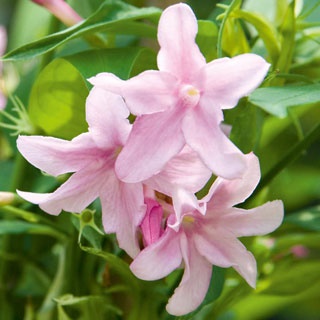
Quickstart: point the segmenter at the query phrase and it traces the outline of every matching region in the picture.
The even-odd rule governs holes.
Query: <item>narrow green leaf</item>
[[[15,49],[8,53],[2,58],[5,60],[11,60],[28,59],[48,52],[75,38],[82,36],[86,36],[89,40],[93,33],[102,32],[109,34],[126,34],[150,37],[156,37],[156,26],[149,25],[141,22],[135,22],[136,20],[145,19],[150,19],[154,21],[158,21],[161,11],[162,10],[153,7],[145,8],[138,8],[117,0],[106,0],[95,13],[81,23],[64,30],[48,36],[40,40],[30,43],[19,48]]]
[[[241,10],[236,10],[233,14],[237,17],[242,19],[254,26],[262,40],[264,41],[266,47],[272,62],[276,63],[280,53],[280,46],[276,29],[261,15],[247,11]]]
[[[295,34],[296,30],[295,21],[295,16],[294,11],[295,1],[292,1],[288,7],[287,6],[287,11],[285,15],[284,20],[281,26],[281,32],[282,38],[280,55],[278,60],[275,66],[275,70],[279,70],[280,73],[288,73],[290,69],[292,62],[293,55],[295,43]],[[285,82],[283,78],[276,78],[271,81],[272,85],[281,85]]]
[[[122,311],[111,304],[107,296],[90,295],[90,296],[75,297],[71,294],[67,294],[63,296],[55,299],[58,305],[59,315],[60,319],[68,318],[73,319],[77,315],[77,319],[101,319],[99,318],[108,319],[116,319],[115,315],[122,316]]]
[[[32,234],[45,235],[52,236],[59,239],[64,240],[65,240],[66,236],[51,227],[44,225],[31,223],[23,221],[17,220],[2,220],[4,221],[0,221],[0,235],[11,234],[25,234],[23,233]]]
[[[254,91],[249,97],[249,101],[255,105],[261,108],[271,114],[281,118],[288,116],[287,108],[301,105],[319,103],[320,101],[320,84],[311,84],[313,85],[296,86],[274,87],[259,88]]]

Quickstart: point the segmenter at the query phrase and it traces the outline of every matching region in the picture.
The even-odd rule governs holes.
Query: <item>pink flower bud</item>
[[[145,247],[150,245],[159,239],[163,232],[162,222],[163,214],[163,210],[160,204],[156,201],[146,197],[145,202],[147,206],[147,211],[145,216],[140,226],[142,231],[143,237],[143,242]]]
[[[84,19],[76,12],[63,0],[30,0],[33,2],[44,7],[49,11],[67,26],[71,26],[80,22]]]

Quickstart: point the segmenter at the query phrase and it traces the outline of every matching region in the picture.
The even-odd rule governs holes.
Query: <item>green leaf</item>
[[[64,57],[64,59],[72,64],[79,72],[83,78],[85,80],[102,72],[111,72],[113,73],[122,79],[127,79],[147,69],[156,69],[156,54],[151,50],[147,48],[130,47],[126,48],[116,48],[85,51],[74,55]],[[86,82],[89,88],[91,85],[87,82]],[[92,63],[88,63],[88,61],[92,61]]]
[[[290,69],[292,62],[293,54],[295,43],[295,34],[296,30],[295,21],[295,16],[294,11],[295,1],[292,1],[288,7],[282,25],[280,26],[282,38],[280,55],[278,60],[275,66],[275,70],[279,70],[280,73],[288,73]],[[276,78],[271,81],[272,85],[283,85],[285,78]]]
[[[247,153],[255,150],[259,142],[262,129],[263,119],[262,111],[254,106],[248,104],[242,104],[240,103],[238,107],[238,115],[235,119],[233,123],[230,138],[240,149],[242,152]]]
[[[258,33],[261,38],[264,42],[270,57],[273,63],[276,63],[280,53],[280,47],[278,39],[278,35],[276,29],[261,15],[247,11],[241,10],[236,10],[234,13],[235,16],[244,20],[254,26]]]
[[[320,102],[320,84],[311,84],[313,85],[296,86],[274,87],[259,88],[254,91],[249,97],[249,101],[255,105],[261,108],[269,113],[278,117],[283,118],[287,116],[288,114],[287,108],[297,106],[316,103]]]
[[[305,229],[315,231],[320,231],[320,206],[316,206],[316,207],[311,208],[300,211],[289,215],[285,217],[285,222],[296,225]]]
[[[86,98],[89,92],[84,80],[75,67],[67,61],[63,59],[56,59],[44,68],[37,78],[31,91],[29,105],[29,114],[31,119],[34,124],[43,130],[46,134],[66,139],[70,139],[87,130],[87,124],[85,120],[85,104]]]
[[[146,19],[150,19],[154,21],[158,20],[162,10],[153,7],[145,8],[138,8],[117,0],[106,0],[95,13],[81,23],[69,28],[46,37],[40,40],[33,42],[11,51],[4,56],[4,60],[11,60],[28,59],[51,51],[75,38],[83,36],[90,40],[94,41],[92,34],[98,32],[103,32],[109,34],[126,34],[156,38],[156,27],[151,25],[140,22],[134,22],[137,20]],[[94,45],[104,45],[99,42]]]
[[[4,221],[0,221],[0,235],[11,234],[25,234],[23,233],[33,234],[46,235],[51,236],[65,240],[65,236],[58,231],[48,226],[40,224],[36,224],[23,221],[15,220],[2,220]]]
[[[198,31],[196,39],[196,41],[200,49],[200,50],[205,57],[207,62],[208,62],[216,58],[217,58],[216,53],[216,49],[218,33],[218,29],[216,25],[216,24],[211,21],[203,20],[199,20],[198,23]]]

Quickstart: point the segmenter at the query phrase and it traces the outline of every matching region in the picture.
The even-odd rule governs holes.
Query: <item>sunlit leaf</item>
[[[269,113],[281,118],[286,117],[288,113],[286,108],[308,104],[312,104],[320,102],[320,84],[311,84],[313,85],[296,86],[274,87],[259,88],[254,91],[249,97],[249,101],[259,107],[263,109]]]
[[[34,124],[43,130],[46,134],[62,138],[69,139],[74,137],[87,130],[87,124],[85,120],[85,101],[89,91],[84,80],[74,66],[64,59],[56,59],[45,68],[38,77],[35,82],[30,95],[29,108],[29,114]]]

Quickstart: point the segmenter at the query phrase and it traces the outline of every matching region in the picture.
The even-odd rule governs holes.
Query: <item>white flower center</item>
[[[180,90],[180,98],[182,102],[183,106],[190,108],[191,108],[195,107],[198,103],[200,99],[200,93],[198,89],[191,85],[183,85]]]

